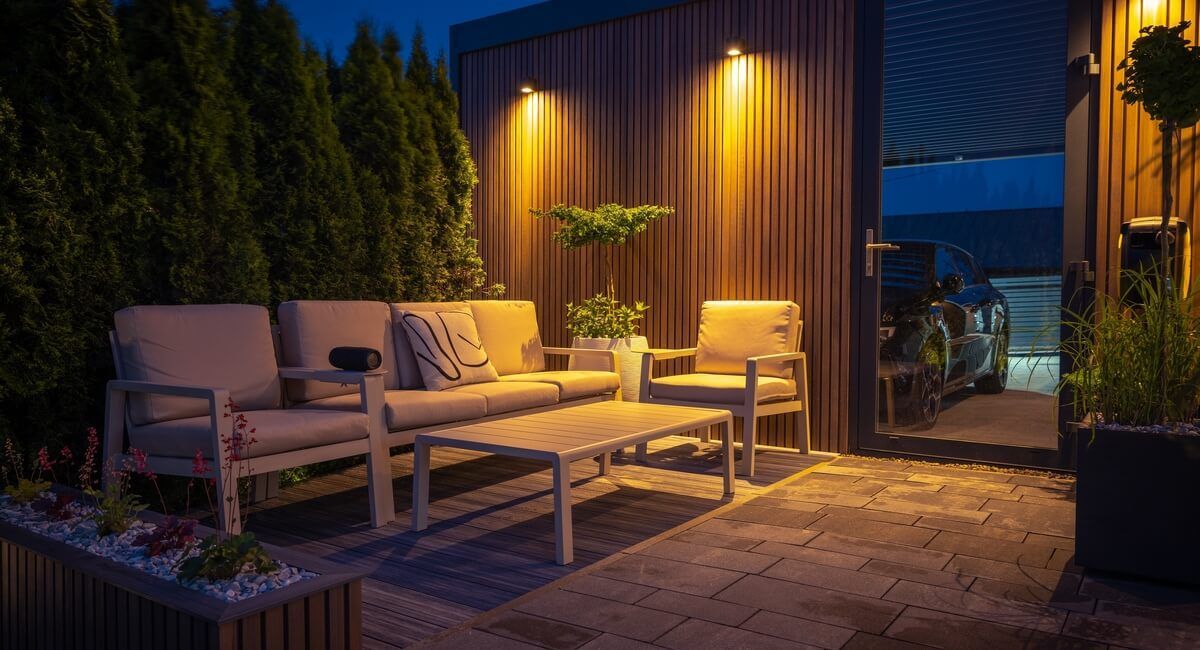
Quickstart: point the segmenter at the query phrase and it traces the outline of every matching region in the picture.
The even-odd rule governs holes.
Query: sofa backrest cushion
[[[400,315],[406,311],[456,311],[470,310],[466,302],[423,302],[393,303],[389,305],[391,310],[393,338],[396,361],[397,377],[400,389],[424,389],[425,385],[421,371],[409,341],[407,332],[401,321]]]
[[[395,389],[399,387],[393,341],[391,311],[387,303],[367,301],[332,301],[303,300],[285,302],[279,305],[278,312],[283,364],[287,366],[328,369],[333,367],[328,360],[330,349],[343,346],[372,348],[381,352],[385,389]],[[357,392],[359,386],[300,380],[285,380],[284,385],[290,400],[299,402]]]
[[[702,306],[695,367],[698,373],[745,375],[748,357],[798,351],[800,331],[799,307],[790,301],[706,301]],[[793,366],[791,362],[761,364],[757,371],[763,376],[791,378]]]
[[[505,300],[485,300],[481,301],[468,301],[474,316],[482,342],[499,374],[504,375],[544,371],[546,367],[544,354],[537,321],[535,304],[529,301]]]
[[[272,409],[281,407],[281,390],[268,310],[260,305],[161,305],[128,307],[114,314],[122,378],[155,383],[212,387],[228,390],[232,401],[242,410]],[[198,399],[134,394],[130,401],[130,417],[135,425],[207,415],[207,402]]]
[[[399,317],[408,337],[422,375],[425,389],[438,391],[457,386],[498,381],[499,377],[480,339],[474,319],[469,309],[457,310],[429,311],[404,311]]]

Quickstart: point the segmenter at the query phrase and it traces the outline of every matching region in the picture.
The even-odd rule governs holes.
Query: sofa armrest
[[[136,393],[204,399],[214,399],[218,393],[228,393],[225,389],[212,387],[189,385],[161,384],[152,382],[129,380],[110,380],[107,385],[107,392]]]
[[[614,350],[572,348],[551,347],[543,347],[543,351],[545,355],[569,356],[601,359],[608,363],[608,371],[613,372],[618,372],[619,365],[618,358],[618,353]]]
[[[367,377],[386,375],[387,371],[382,369],[367,371],[350,371],[334,369],[326,369],[295,367],[282,367],[278,369],[280,378],[289,379],[309,380],[329,383],[350,384],[359,384]]]
[[[152,382],[129,380],[110,380],[106,386],[105,423],[102,464],[115,458],[124,451],[127,417],[126,405],[128,393],[136,393],[202,399],[208,401],[208,412],[212,434],[212,448],[218,456],[221,450],[220,437],[229,435],[232,423],[230,418],[224,417],[226,405],[230,403],[229,390],[222,388],[188,385],[161,384]]]
[[[683,349],[658,349],[636,350],[633,351],[645,355],[643,359],[648,357],[653,361],[660,361],[695,356],[697,349],[696,347]]]

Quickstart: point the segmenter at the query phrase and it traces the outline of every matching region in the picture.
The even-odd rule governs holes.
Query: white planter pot
[[[642,354],[633,353],[633,351],[650,349],[646,337],[638,336],[622,339],[574,337],[572,347],[587,349],[616,350],[618,354],[618,362],[622,388],[622,399],[626,401],[638,401],[641,381]],[[596,359],[572,357],[569,368],[573,370],[608,370],[603,361]]]

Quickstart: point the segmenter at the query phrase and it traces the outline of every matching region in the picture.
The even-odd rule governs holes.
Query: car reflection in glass
[[[1008,377],[1009,310],[1005,296],[994,287],[970,254],[951,244],[934,241],[891,241],[901,249],[883,253],[881,267],[881,321],[879,333],[879,421],[885,428],[928,429],[937,423],[944,396],[972,384],[979,393],[1003,393]]]

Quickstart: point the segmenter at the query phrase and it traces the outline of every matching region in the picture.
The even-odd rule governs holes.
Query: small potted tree
[[[574,335],[572,346],[584,348],[617,350],[621,367],[622,397],[628,401],[636,401],[640,384],[641,365],[640,356],[631,351],[649,349],[646,337],[637,335],[638,325],[648,307],[639,300],[632,307],[617,300],[613,270],[613,247],[624,244],[633,236],[644,231],[650,223],[674,212],[670,207],[647,205],[629,208],[616,204],[603,204],[592,210],[558,204],[548,210],[531,210],[537,218],[550,217],[561,223],[553,237],[566,251],[595,245],[601,251],[606,277],[605,291],[576,304],[567,303],[567,328]],[[583,368],[585,363],[572,360],[572,368]]]

